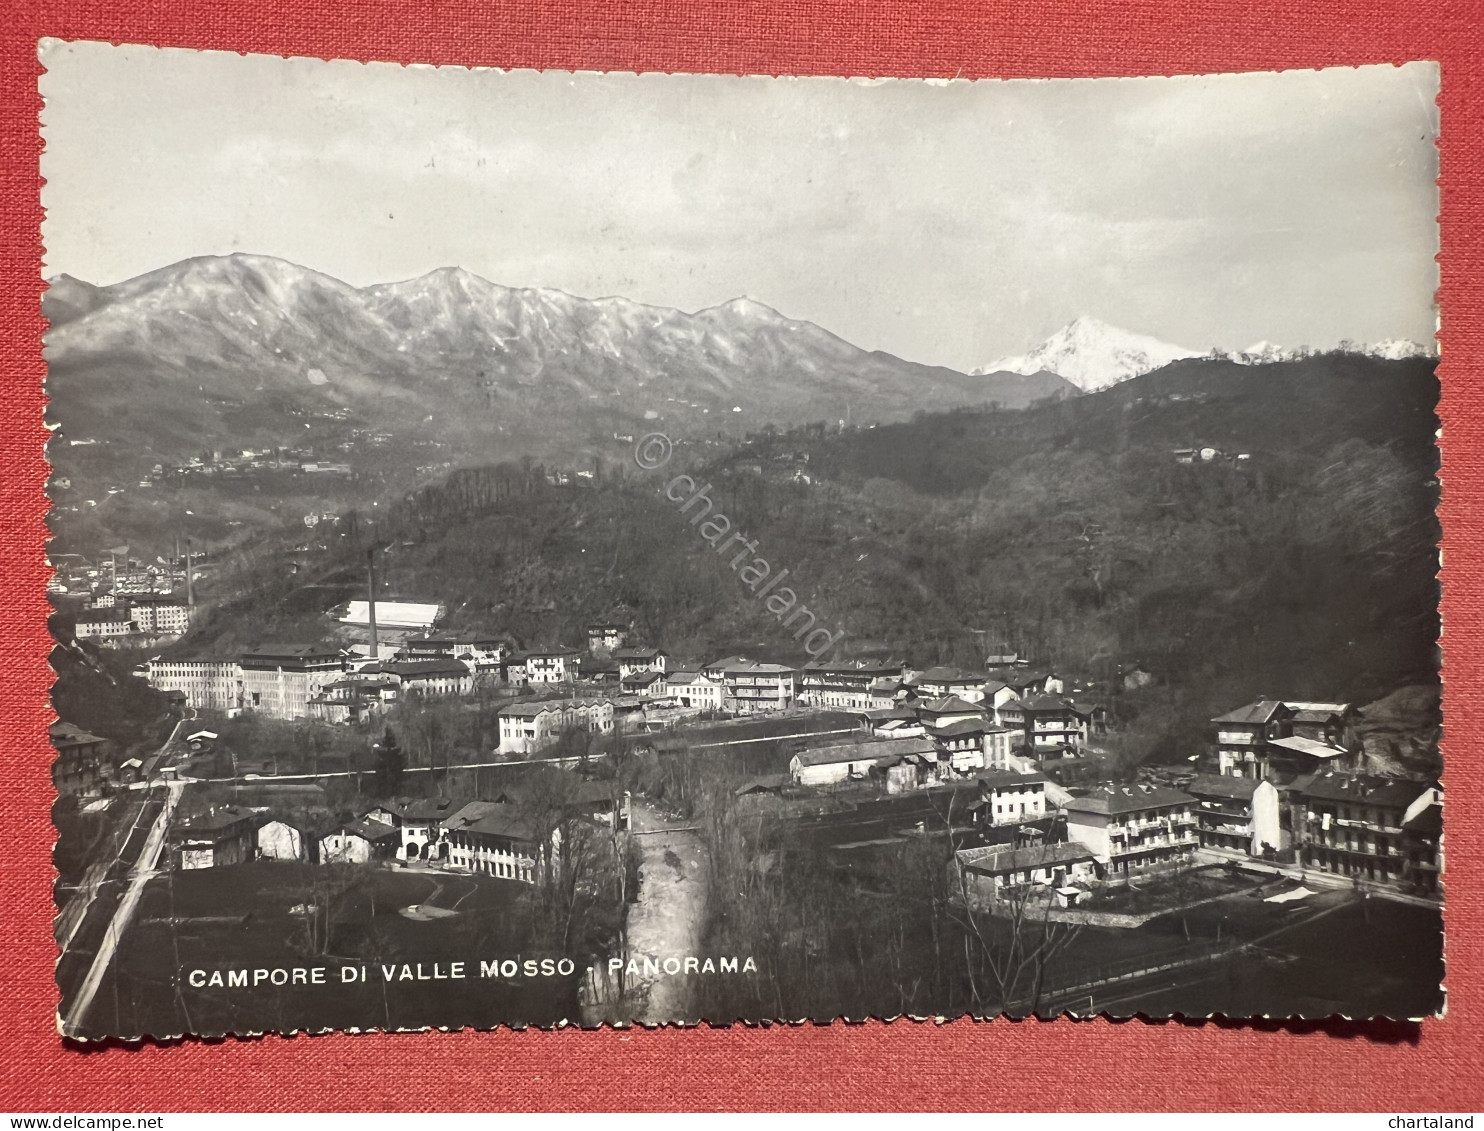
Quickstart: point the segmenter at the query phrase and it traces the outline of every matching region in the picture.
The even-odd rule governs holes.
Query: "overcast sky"
[[[587,298],[614,295],[693,311],[744,294],[869,348],[964,369],[1024,350],[1083,313],[1195,349],[1431,337],[1436,276],[1436,69],[1432,64],[1188,78],[929,83],[477,71],[50,42],[43,44],[45,271],[110,284],[190,256],[244,251],[279,256],[362,286],[457,264],[502,285],[556,287]]]

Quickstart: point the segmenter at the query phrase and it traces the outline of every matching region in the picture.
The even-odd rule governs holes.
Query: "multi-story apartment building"
[[[879,680],[901,680],[905,673],[905,666],[897,661],[812,661],[805,664],[798,675],[798,698],[802,704],[814,707],[853,710],[867,710],[879,705],[872,693],[872,685]]]
[[[983,701],[986,693],[986,679],[982,672],[978,674],[947,666],[935,666],[920,673],[908,681],[920,697],[930,699],[954,696],[975,703]]]
[[[1007,772],[993,772],[980,775],[980,794],[977,807],[979,824],[993,827],[1038,820],[1046,816],[1046,788],[1049,780],[1039,773],[1023,774]]]
[[[1068,801],[1064,806],[1069,837],[1091,848],[1110,879],[1124,878],[1142,871],[1189,862],[1199,842],[1196,832],[1195,801],[1189,794],[1167,787],[1129,785],[1104,787]]]
[[[67,722],[60,720],[50,726],[50,738],[57,754],[52,770],[54,784],[60,794],[86,794],[95,792],[110,775],[112,769],[108,761],[110,744],[107,739],[89,733]]]
[[[572,648],[560,647],[530,650],[524,654],[523,668],[525,681],[532,684],[550,684],[566,682],[576,678],[579,653]]]
[[[443,837],[437,849],[448,865],[473,872],[528,883],[536,883],[541,836],[534,824],[510,804],[480,801],[465,805],[443,821]]]
[[[129,613],[141,633],[181,635],[188,631],[194,616],[194,608],[181,597],[163,594],[139,594],[128,599]]]
[[[230,715],[240,711],[244,704],[242,665],[236,660],[186,659],[163,659],[156,657],[147,662],[147,680],[151,687],[160,691],[176,691],[185,694],[187,706],[200,710],[220,711]]]
[[[1195,777],[1184,789],[1196,799],[1197,834],[1202,848],[1261,857],[1284,848],[1281,825],[1281,804],[1279,792],[1271,782],[1241,776],[1202,774]]]
[[[727,665],[722,671],[722,680],[725,690],[724,707],[740,714],[758,713],[782,710],[793,703],[796,693],[796,669],[783,665],[746,661]]]
[[[1307,868],[1369,882],[1399,884],[1412,879],[1417,860],[1427,864],[1425,838],[1418,823],[1410,834],[1406,827],[1410,815],[1419,816],[1434,802],[1436,788],[1422,781],[1336,773],[1324,773],[1296,790],[1302,806],[1302,818],[1297,828],[1300,863]],[[1423,879],[1435,883],[1436,864],[1423,872]]]
[[[322,695],[327,686],[341,677],[348,669],[346,653],[337,648],[319,645],[276,644],[260,646],[244,653],[239,661],[242,670],[243,708],[259,711],[271,717],[283,719],[306,717],[311,714],[310,701]]]

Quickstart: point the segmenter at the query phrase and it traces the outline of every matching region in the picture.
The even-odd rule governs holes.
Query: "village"
[[[828,837],[831,853],[938,833],[950,849],[960,898],[991,913],[1044,905],[1047,915],[1119,904],[1112,892],[1141,887],[1146,909],[1180,905],[1196,872],[1240,868],[1288,881],[1290,893],[1341,887],[1427,902],[1440,899],[1442,786],[1435,780],[1374,771],[1352,733],[1358,710],[1352,703],[1263,700],[1212,718],[1209,745],[1176,766],[1141,766],[1113,777],[1100,752],[1111,722],[1103,691],[1001,648],[977,672],[887,659],[774,663],[733,655],[691,665],[635,638],[625,618],[588,625],[584,647],[519,648],[499,634],[437,627],[444,611],[432,602],[352,601],[335,611],[341,634],[333,643],[259,646],[231,657],[152,656],[135,669],[180,719],[170,740],[155,758],[115,761],[109,743],[62,720],[53,726],[58,790],[99,811],[119,796],[167,787],[177,802],[162,812],[161,868],[220,869],[262,860],[425,868],[536,884],[561,862],[564,818],[611,835],[628,831],[636,799],[612,763],[637,753],[660,760],[695,750],[721,763],[749,746],[772,757],[772,772],[749,775],[731,789],[735,805],[806,841],[824,825],[875,830]],[[383,719],[392,710],[476,700],[498,714],[498,746],[445,759],[445,770],[540,766],[556,774],[538,806],[513,775],[475,776],[477,791],[443,797],[427,774],[413,791]],[[367,764],[323,771],[225,752],[215,729],[246,716],[366,733]],[[187,596],[130,597],[137,607],[174,609],[183,630],[195,605],[187,579]],[[357,789],[337,805],[324,787],[353,774]]]

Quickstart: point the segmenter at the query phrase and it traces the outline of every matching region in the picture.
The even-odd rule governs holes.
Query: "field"
[[[529,886],[508,880],[366,866],[331,868],[262,861],[246,865],[164,874],[151,881],[136,918],[95,1001],[85,1027],[89,1032],[166,1037],[187,1031],[202,1035],[268,1031],[552,1024],[577,1015],[577,987],[585,965],[570,976],[480,978],[480,961],[558,958],[563,956],[530,945]],[[234,987],[191,987],[191,971],[220,972],[325,967],[326,984]],[[367,969],[368,981],[345,985],[339,982],[341,966]],[[432,978],[458,960],[466,962],[465,979]],[[394,967],[390,983],[381,973],[383,963]]]

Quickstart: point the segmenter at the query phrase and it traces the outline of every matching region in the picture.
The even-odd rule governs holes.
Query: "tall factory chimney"
[[[374,548],[367,549],[368,601],[368,613],[370,637],[369,646],[369,659],[374,662],[379,660],[376,618],[376,586],[374,566]]]

